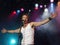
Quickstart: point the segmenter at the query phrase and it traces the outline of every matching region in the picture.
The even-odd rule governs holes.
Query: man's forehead
[[[27,15],[23,15],[22,17],[29,17]]]
[[[29,16],[26,14],[22,15],[25,16]]]

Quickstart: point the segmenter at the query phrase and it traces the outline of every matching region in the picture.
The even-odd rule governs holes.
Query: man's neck
[[[29,23],[24,23],[23,27],[26,27],[28,24]]]

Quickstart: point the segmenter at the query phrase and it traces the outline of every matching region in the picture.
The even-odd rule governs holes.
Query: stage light
[[[31,10],[28,11],[31,12]]]
[[[53,7],[53,3],[51,3],[51,7]]]
[[[16,11],[13,11],[13,14],[16,14]]]
[[[46,8],[43,10],[46,12],[48,12],[48,9]]]
[[[24,8],[21,8],[21,11],[24,11]]]
[[[20,10],[17,10],[17,13],[20,13]]]
[[[35,6],[35,10],[38,10],[38,3],[36,3]]]
[[[35,10],[38,10],[38,7],[35,7]]]
[[[36,2],[35,7],[38,7],[38,3],[37,4]]]
[[[46,8],[46,5],[43,6]]]
[[[50,2],[54,2],[54,0],[50,0]]]
[[[48,8],[45,8],[42,16],[42,19],[45,19],[49,17],[50,15]]]
[[[49,9],[50,13],[54,13],[55,12],[55,8],[54,3],[51,3],[49,7]]]
[[[11,44],[15,44],[16,42],[13,38],[11,41]]]
[[[40,5],[40,9],[41,8],[44,6]]]

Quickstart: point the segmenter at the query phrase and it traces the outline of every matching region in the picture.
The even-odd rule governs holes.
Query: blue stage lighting
[[[38,3],[37,4],[36,2],[35,7],[38,7]]]
[[[17,10],[17,13],[20,13],[20,10]]]
[[[16,42],[13,38],[11,41],[11,44],[15,44]]]

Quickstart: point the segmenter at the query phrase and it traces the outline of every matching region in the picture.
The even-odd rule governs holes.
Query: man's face
[[[60,0],[57,4],[60,8]]]
[[[23,15],[22,18],[23,21],[28,21],[28,16],[27,15]]]

